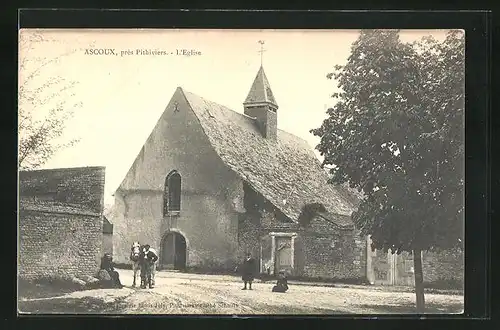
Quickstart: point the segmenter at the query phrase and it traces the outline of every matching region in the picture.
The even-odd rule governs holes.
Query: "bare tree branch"
[[[59,76],[52,76],[44,79],[37,84],[36,78],[42,78],[43,70],[57,63],[63,58],[72,55],[77,50],[71,50],[50,58],[34,56],[32,53],[37,46],[49,43],[56,43],[58,40],[51,39],[39,32],[21,33],[19,43],[21,57],[20,62],[19,108],[18,115],[18,165],[20,169],[33,169],[43,165],[58,151],[73,145],[80,140],[74,137],[68,141],[62,142],[67,121],[74,115],[74,110],[82,106],[82,103],[74,100],[75,94],[70,92],[78,83]]]

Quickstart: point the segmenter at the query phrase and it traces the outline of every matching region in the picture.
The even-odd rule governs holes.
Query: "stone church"
[[[237,112],[178,87],[127,174],[114,194],[115,202],[113,249],[116,262],[127,263],[131,243],[135,240],[149,243],[160,251],[160,268],[222,270],[233,269],[247,251],[259,261],[261,272],[272,273],[280,269],[286,269],[294,275],[337,277],[363,277],[365,272],[366,240],[356,235],[350,217],[359,199],[345,187],[327,184],[328,177],[312,149],[305,140],[277,128],[279,108],[262,65],[243,104],[243,113]]]
[[[373,283],[399,284],[403,279],[411,281],[412,267],[406,265],[408,261],[395,262],[390,255],[372,252],[368,238],[360,236],[350,219],[359,202],[359,196],[345,186],[335,186],[327,183],[328,177],[312,149],[305,140],[277,128],[279,108],[262,65],[243,104],[243,114],[179,88],[175,92],[167,106],[114,195],[115,199],[113,222],[113,252],[116,263],[127,263],[132,242],[148,243],[158,249],[160,256],[159,265],[161,269],[187,269],[203,271],[232,271],[248,251],[258,260],[261,273],[274,274],[281,269],[295,276],[344,280],[367,280]]]

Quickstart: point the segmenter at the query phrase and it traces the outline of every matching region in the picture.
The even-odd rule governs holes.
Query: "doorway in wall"
[[[291,237],[276,237],[275,240],[276,247],[275,258],[276,258],[275,263],[275,274],[279,273],[279,271],[291,271],[292,267],[292,259],[293,257],[291,245]]]
[[[161,256],[161,269],[167,269],[184,270],[186,266],[187,253],[185,237],[181,234],[176,232],[168,232],[164,237],[162,241]]]

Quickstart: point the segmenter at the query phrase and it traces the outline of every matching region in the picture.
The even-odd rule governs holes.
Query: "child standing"
[[[287,291],[288,290],[287,279],[284,271],[280,271],[278,275],[278,279],[276,285],[272,288],[272,292],[279,292],[283,293]]]

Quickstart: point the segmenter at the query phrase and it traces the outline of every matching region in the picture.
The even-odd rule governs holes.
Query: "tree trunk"
[[[423,280],[423,272],[421,254],[421,250],[419,249],[413,250],[414,264],[415,289],[416,295],[416,301],[417,313],[424,313],[425,309],[424,289]]]

